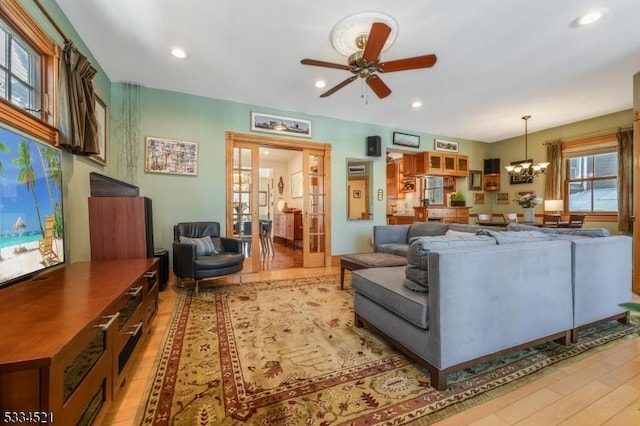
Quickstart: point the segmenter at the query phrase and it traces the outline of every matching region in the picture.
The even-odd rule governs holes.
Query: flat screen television
[[[62,158],[61,151],[49,144],[32,139],[12,130],[0,123],[0,288],[20,282],[38,272],[64,263],[64,244],[62,179],[61,172]]]

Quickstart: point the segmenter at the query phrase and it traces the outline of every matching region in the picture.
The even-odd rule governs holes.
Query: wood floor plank
[[[536,392],[532,393],[527,396],[495,413],[496,416],[508,424],[514,424],[534,414],[538,411],[550,405],[563,397],[564,396],[546,387]]]
[[[564,422],[560,425],[567,426],[593,426],[600,425],[612,418],[630,404],[638,397],[637,393],[637,389],[629,385],[624,385],[611,391],[598,400]]]
[[[640,425],[640,395],[636,394],[637,398],[605,423],[603,425],[610,426],[621,426]]]
[[[515,424],[521,426],[538,426],[542,425],[547,426],[555,425],[559,424],[578,412],[584,409],[611,391],[612,388],[596,381],[587,384],[574,392],[549,405],[543,409]]]

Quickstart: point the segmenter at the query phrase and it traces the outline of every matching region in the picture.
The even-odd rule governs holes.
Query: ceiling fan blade
[[[436,63],[437,59],[436,55],[432,54],[427,55],[408,58],[386,62],[380,64],[380,72],[391,72],[425,68],[430,68]]]
[[[382,99],[388,96],[391,92],[390,88],[386,85],[378,75],[374,74],[367,76],[366,81],[369,86],[378,97]]]
[[[374,22],[372,25],[363,54],[364,59],[370,62],[375,62],[378,58],[391,32],[391,28],[387,25],[381,22]]]
[[[320,95],[321,98],[327,97],[344,87],[359,77],[355,75],[354,75],[343,81],[329,90]]]
[[[350,70],[350,66],[346,65],[316,60],[310,59],[303,59],[302,61],[301,59],[301,64],[308,65],[324,67],[339,69],[346,70]]]

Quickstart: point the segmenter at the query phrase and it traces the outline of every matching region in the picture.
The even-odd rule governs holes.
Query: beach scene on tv
[[[0,127],[0,286],[7,283],[64,261],[62,204],[61,151],[47,144],[39,142]]]

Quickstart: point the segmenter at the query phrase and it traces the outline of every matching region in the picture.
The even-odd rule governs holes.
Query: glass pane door
[[[232,182],[231,207],[230,216],[232,219],[232,230],[231,234],[235,238],[240,238],[243,242],[243,250],[246,258],[253,260],[257,258],[259,248],[258,239],[254,237],[257,235],[258,188],[255,184],[258,180],[257,162],[254,156],[257,156],[257,149],[254,147],[233,146],[233,151],[232,174],[231,178]]]
[[[303,185],[307,189],[304,195],[306,208],[304,212],[303,223],[304,234],[303,267],[310,267],[325,266],[325,256],[327,232],[327,190],[325,170],[325,159],[324,152],[318,151],[305,150],[303,162],[305,173]]]

